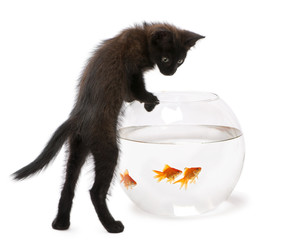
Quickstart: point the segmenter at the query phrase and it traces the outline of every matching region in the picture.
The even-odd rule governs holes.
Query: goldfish
[[[184,173],[184,177],[181,179],[173,183],[175,184],[180,182],[181,184],[180,190],[184,185],[185,187],[185,191],[187,188],[188,183],[190,180],[190,183],[196,183],[196,177],[197,179],[199,174],[201,170],[201,168],[199,167],[191,168],[187,168],[186,166]]]
[[[137,185],[138,184],[134,181],[135,180],[131,178],[127,169],[126,169],[124,173],[125,174],[120,174],[121,178],[121,183],[123,182],[126,188],[129,189],[129,187],[131,188]]]
[[[167,178],[168,180],[166,181],[172,183],[175,179],[176,177],[182,173],[183,172],[177,169],[173,168],[172,169],[169,165],[165,165],[165,166],[162,172],[154,170],[152,171],[155,172],[157,175],[153,177],[158,179],[158,182],[162,181],[162,180]]]

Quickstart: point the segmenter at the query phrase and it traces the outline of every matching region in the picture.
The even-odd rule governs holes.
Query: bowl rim
[[[208,102],[215,101],[220,99],[219,95],[216,94],[211,92],[197,91],[174,91],[170,90],[172,91],[160,91],[154,92],[154,95],[156,95],[161,103],[189,103]],[[167,99],[163,99],[164,96]],[[172,98],[168,100],[167,98]]]

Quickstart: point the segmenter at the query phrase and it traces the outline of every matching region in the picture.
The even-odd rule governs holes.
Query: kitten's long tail
[[[12,176],[15,180],[19,180],[24,179],[36,173],[48,165],[51,161],[57,154],[66,140],[69,135],[70,135],[70,131],[72,127],[72,123],[70,119],[69,119],[63,123],[54,133],[50,140],[39,156],[32,162],[26,166],[13,173]]]

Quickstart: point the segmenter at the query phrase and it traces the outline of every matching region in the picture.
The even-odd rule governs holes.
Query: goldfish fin
[[[190,182],[190,183],[194,183],[195,185],[196,181],[195,177],[191,179]]]
[[[164,171],[170,168],[170,166],[166,164],[163,170]]]
[[[182,188],[185,184],[185,190],[187,190],[188,182],[186,179],[185,181],[181,187]]]
[[[173,179],[169,178],[168,178],[167,182],[171,183],[172,181],[173,183]]]
[[[167,182],[172,183],[174,182],[174,179],[168,179]]]
[[[124,173],[125,177],[127,175],[129,175],[129,173],[127,169],[126,169]]]

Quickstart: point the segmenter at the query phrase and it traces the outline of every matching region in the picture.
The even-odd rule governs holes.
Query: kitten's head
[[[178,67],[182,65],[186,57],[188,50],[195,45],[198,40],[205,37],[189,31],[177,29],[174,27],[169,28],[161,26],[163,27],[158,27],[151,33],[150,40],[150,57],[158,67],[161,73],[168,76],[173,75],[176,71]]]

